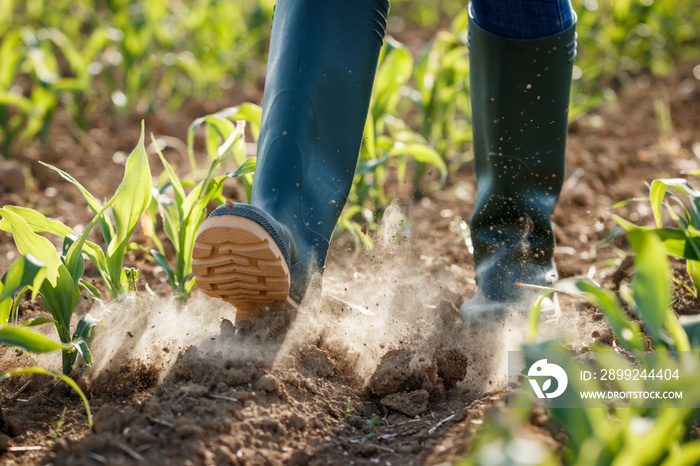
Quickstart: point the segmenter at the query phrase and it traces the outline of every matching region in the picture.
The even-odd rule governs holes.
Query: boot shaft
[[[301,234],[329,239],[346,201],[354,176],[379,54],[383,41],[389,4],[387,0],[279,0],[275,8],[264,96],[261,134],[258,146],[258,160],[251,202]]]
[[[471,227],[479,292],[491,300],[509,300],[521,294],[512,284],[520,282],[543,285],[551,282],[557,276],[553,264],[554,240],[551,217],[559,197],[564,177],[566,139],[571,79],[576,40],[575,25],[560,34],[539,39],[526,40],[508,39],[489,33],[470,20],[469,29],[470,55],[470,86],[472,105],[475,165],[477,176],[477,197]]]

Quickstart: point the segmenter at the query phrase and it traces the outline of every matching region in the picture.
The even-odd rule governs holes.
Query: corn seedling
[[[653,231],[631,230],[626,237],[635,255],[635,273],[625,303],[641,322],[649,338],[649,346],[644,338],[639,324],[625,313],[624,306],[613,293],[588,280],[570,279],[561,282],[554,288],[578,295],[598,307],[605,316],[613,332],[615,342],[624,351],[610,351],[609,347],[593,346],[586,363],[572,358],[561,367],[568,374],[578,374],[593,367],[610,371],[630,367],[626,355],[635,354],[640,371],[678,371],[680,378],[661,381],[617,379],[611,389],[620,391],[653,390],[683,391],[684,399],[668,400],[661,408],[649,409],[631,399],[628,407],[593,408],[582,405],[580,399],[566,394],[582,391],[600,391],[602,386],[600,381],[569,377],[569,385],[574,389],[565,393],[567,408],[553,408],[548,411],[555,425],[567,436],[566,447],[560,459],[550,456],[547,446],[527,439],[527,423],[534,407],[510,410],[505,414],[489,419],[476,443],[476,448],[458,465],[515,464],[518,458],[532,458],[532,451],[541,451],[541,464],[614,464],[636,465],[657,464],[697,464],[700,459],[700,443],[692,438],[692,426],[698,415],[699,392],[695,388],[700,383],[699,320],[679,320],[671,308],[671,283],[670,268],[662,239]],[[539,344],[531,343],[524,346],[525,368],[534,363],[543,350],[565,351],[559,342],[547,341]],[[529,443],[528,454],[523,457],[524,451],[516,454],[517,447]]]
[[[165,271],[169,285],[174,291],[176,300],[181,303],[186,302],[195,285],[192,269],[192,253],[197,230],[206,217],[208,204],[213,201],[224,202],[221,196],[224,180],[231,177],[239,177],[249,199],[252,183],[252,173],[255,168],[255,158],[246,158],[245,150],[244,121],[233,122],[232,119],[243,119],[251,122],[253,135],[257,138],[260,122],[260,111],[258,106],[248,105],[223,110],[215,114],[200,118],[193,122],[188,133],[188,145],[192,175],[196,177],[197,169],[194,153],[194,134],[200,126],[205,125],[205,144],[210,163],[204,178],[187,194],[185,190],[186,182],[191,183],[191,180],[180,180],[174,169],[154,143],[168,179],[157,191],[149,210],[152,223],[156,223],[157,215],[161,217],[164,230],[175,251],[176,262],[173,267],[167,259],[162,244],[154,234],[153,239],[156,248],[147,250],[153,261]],[[232,157],[238,166],[235,171],[217,176],[221,168]]]
[[[35,295],[43,285],[46,275],[46,265],[38,262],[30,253],[15,261],[0,281],[0,344],[18,347],[33,353],[46,353],[56,351],[63,351],[65,355],[76,354],[84,350],[77,329],[73,340],[69,343],[59,343],[52,340],[41,333],[32,330],[28,327],[49,323],[57,324],[58,320],[45,318],[31,319],[20,326],[16,325],[9,325],[10,312],[14,312],[16,321],[17,304],[24,292],[31,288]],[[85,406],[88,418],[88,424],[92,427],[92,418],[87,400],[84,394],[72,379],[62,374],[39,367],[28,367],[11,370],[0,376],[0,381],[15,375],[26,374],[37,374],[48,375],[64,381],[79,394]]]
[[[420,110],[416,117],[419,121],[421,134],[437,151],[446,162],[451,161],[458,165],[470,159],[467,156],[472,137],[470,119],[471,114],[469,94],[469,70],[468,49],[466,43],[466,33],[468,16],[465,8],[456,16],[449,29],[439,31],[417,61],[413,76],[415,91],[409,93],[410,98]]]
[[[144,147],[143,148],[143,129],[140,142],[127,161],[124,178],[116,193],[105,205],[101,205],[86,189],[66,173],[58,169],[53,168],[79,188],[95,215],[83,233],[78,236],[69,228],[59,222],[50,220],[32,209],[8,206],[0,209],[3,219],[0,223],[0,229],[11,232],[21,254],[26,255],[30,254],[45,265],[45,279],[38,288],[45,308],[54,318],[54,325],[64,346],[76,341],[76,347],[86,363],[91,364],[92,357],[86,341],[91,337],[93,327],[100,322],[87,314],[81,318],[72,337],[70,333],[72,312],[80,296],[79,287],[83,287],[94,297],[100,297],[97,289],[81,278],[85,268],[83,251],[97,267],[113,297],[118,297],[132,289],[134,275],[123,268],[123,259],[128,241],[142,213],[150,201],[151,179]],[[107,246],[107,254],[97,245],[86,240],[95,223],[99,225]],[[64,347],[63,352],[63,372],[69,375],[78,353]],[[36,233],[51,233],[63,238],[63,247],[60,254],[50,241]],[[111,207],[114,223],[104,215]]]
[[[84,242],[84,251],[97,268],[112,298],[115,299],[134,292],[134,282],[138,275],[138,270],[123,267],[123,263],[128,244],[142,214],[150,204],[152,185],[151,174],[144,146],[144,131],[142,126],[141,137],[136,147],[127,159],[124,176],[120,185],[111,200],[103,206],[91,193],[69,174],[55,167],[45,164],[44,165],[55,171],[78,188],[93,212],[104,242],[107,246],[106,250],[91,242]],[[57,222],[50,222],[38,213],[27,209],[17,209],[27,221],[36,220],[43,225],[51,224],[51,228],[42,228],[34,231],[45,231],[56,234],[70,240],[74,234],[69,228]],[[111,207],[112,219],[106,214],[107,207]],[[99,211],[105,213],[98,215]]]
[[[68,407],[64,407],[57,423],[55,428],[52,431],[52,435],[55,441],[57,439],[60,431],[63,425],[65,420],[65,415]]]
[[[393,39],[388,38],[380,54],[380,58],[364,134],[364,140],[352,190],[349,196],[349,206],[344,211],[339,222],[340,227],[351,232],[359,246],[360,240],[371,249],[371,243],[359,221],[369,224],[372,228],[376,228],[375,217],[379,217],[392,198],[386,194],[384,186],[388,178],[388,165],[395,166],[399,185],[403,185],[409,169],[409,159],[420,164],[431,165],[437,168],[440,174],[440,182],[444,183],[447,176],[447,167],[438,153],[430,147],[423,136],[410,128],[406,122],[394,116],[400,113],[401,103],[409,103],[403,97],[402,92],[411,77],[413,68],[413,57],[406,47]]]
[[[692,291],[697,297],[700,280],[700,193],[686,179],[658,179],[653,181],[650,188],[650,195],[649,200],[655,223],[655,227],[646,227],[637,225],[618,216],[613,217],[626,231],[636,231],[653,232],[661,238],[668,254],[686,260],[687,270],[692,282]],[[663,214],[664,210],[677,228],[664,227]],[[640,199],[633,199],[616,204],[613,208],[623,206]],[[700,174],[700,172],[690,172],[689,174]]]
[[[80,297],[79,287],[82,286],[94,293],[94,288],[82,279],[85,265],[81,250],[85,242],[87,235],[96,221],[97,216],[76,241],[67,236],[60,254],[49,240],[35,233],[29,223],[20,215],[7,208],[1,208],[0,214],[3,218],[0,227],[11,232],[21,254],[26,255],[30,254],[45,264],[45,278],[40,285],[38,291],[42,298],[42,302],[46,310],[52,315],[57,333],[62,344],[63,360],[63,372],[69,376],[78,353],[73,350],[78,349],[87,364],[91,364],[91,355],[85,340],[89,338],[92,329],[99,321],[86,314],[79,322],[75,332],[72,337],[70,333],[72,313]],[[77,343],[75,347],[68,346],[73,342]]]

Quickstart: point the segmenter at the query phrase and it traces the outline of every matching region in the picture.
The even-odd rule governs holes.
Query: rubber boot
[[[197,284],[207,294],[233,304],[238,310],[237,319],[258,320],[271,308],[299,305],[312,287],[318,292],[331,236],[349,194],[356,167],[380,50],[383,42],[389,5],[388,0],[278,0],[275,9],[263,103],[263,113],[251,204],[230,204],[218,207],[201,226],[195,243],[193,269]]]
[[[526,311],[538,292],[522,288],[517,284],[550,285],[556,281],[557,273],[553,263],[555,240],[552,228],[551,217],[561,192],[564,175],[568,111],[573,63],[576,47],[575,24],[560,34],[539,39],[521,40],[504,38],[485,31],[472,20],[469,24],[470,78],[477,190],[476,203],[470,227],[474,251],[477,288],[476,296],[461,306],[462,319],[501,318],[506,311]]]

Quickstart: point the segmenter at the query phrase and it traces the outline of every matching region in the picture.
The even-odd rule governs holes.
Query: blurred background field
[[[84,130],[90,127],[91,112],[108,100],[119,113],[144,113],[164,108],[175,112],[186,98],[216,98],[245,83],[261,84],[274,0],[187,1],[167,0],[1,0],[0,9],[0,142],[4,157],[11,157],[17,145],[38,139],[46,141],[47,127],[58,108],[65,109]],[[700,10],[696,0],[573,0],[578,17],[579,53],[577,61],[572,118],[607,98],[632,76],[647,71],[657,74],[671,73],[677,60],[694,60],[700,55]],[[423,121],[431,112],[414,112],[411,107],[446,106],[450,96],[439,87],[431,101],[417,94],[428,78],[440,77],[435,83],[466,95],[465,2],[452,0],[393,0],[388,34],[407,44],[415,65],[401,95],[411,102],[399,107],[398,118],[403,119],[416,131],[435,124]],[[467,149],[462,139],[438,149],[446,160]],[[457,113],[468,115],[466,96],[457,103]],[[425,61],[431,62],[432,73],[416,75]],[[432,51],[442,54],[430,57]]]

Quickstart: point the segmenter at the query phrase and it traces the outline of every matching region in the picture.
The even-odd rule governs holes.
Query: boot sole
[[[284,308],[298,309],[298,304],[289,297],[291,281],[289,269],[283,254],[269,233],[257,223],[249,219],[233,215],[225,215],[206,219],[201,226],[194,244],[192,269],[196,283],[208,296],[219,298],[237,308],[236,321],[245,320],[257,321],[263,318],[269,311]]]

